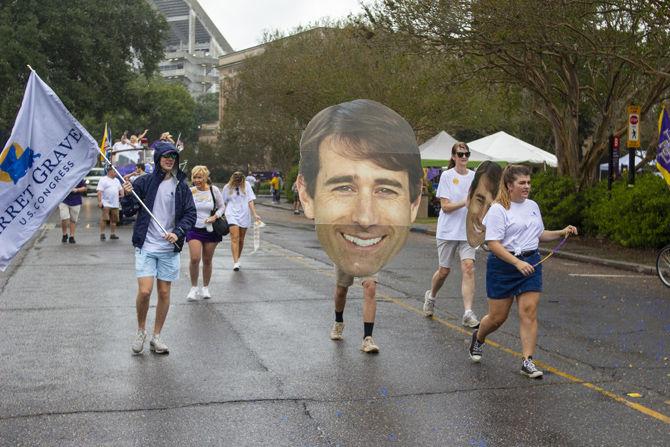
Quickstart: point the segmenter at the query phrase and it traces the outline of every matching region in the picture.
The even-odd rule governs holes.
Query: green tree
[[[367,18],[359,23],[371,33],[380,32],[393,33],[412,41],[424,50],[438,54],[451,61],[465,59],[471,64],[470,69],[462,73],[466,77],[476,76],[483,81],[520,87],[532,95],[533,112],[547,122],[551,129],[560,173],[575,178],[582,187],[594,183],[599,161],[606,152],[609,132],[623,134],[626,124],[625,106],[634,103],[641,105],[643,118],[653,113],[658,102],[670,93],[670,61],[667,56],[670,39],[667,27],[670,17],[670,4],[664,0],[557,1],[522,0],[382,0],[367,8]]]
[[[29,73],[26,65],[30,64],[43,79],[51,86],[71,112],[84,123],[101,123],[105,114],[124,108],[130,81],[137,77],[136,70],[146,75],[153,73],[163,56],[162,39],[168,28],[164,18],[144,0],[117,0],[113,2],[102,0],[10,0],[0,2],[0,101],[0,129],[9,130],[19,107]]]
[[[215,122],[218,120],[219,98],[219,93],[208,93],[198,97],[196,101],[195,119],[198,125],[202,124]]]
[[[157,139],[163,131],[170,131],[175,139],[181,134],[181,140],[187,142],[194,142],[197,136],[196,103],[184,86],[178,83],[169,82],[157,76],[149,79],[138,77],[129,84],[127,97],[124,106],[128,112],[121,115],[120,121],[111,120],[117,124],[113,127],[120,130],[130,129],[149,128],[149,139]]]
[[[452,134],[478,137],[502,129],[523,137],[541,134],[529,113],[517,113],[517,105],[525,100],[518,88],[494,89],[464,80],[455,88],[450,81],[465,69],[458,63],[446,61],[442,56],[420,52],[392,33],[369,34],[356,27],[344,24],[327,28],[322,27],[283,38],[273,35],[263,54],[247,60],[236,78],[222,89],[226,104],[222,121],[221,135],[225,152],[231,161],[237,165],[251,162],[266,169],[278,168],[284,171],[298,160],[298,145],[301,131],[318,111],[330,105],[359,98],[368,98],[384,103],[405,117],[416,131],[419,141],[424,141],[444,128]]]

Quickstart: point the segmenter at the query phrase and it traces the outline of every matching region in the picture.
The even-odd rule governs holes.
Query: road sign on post
[[[608,180],[608,191],[610,191],[612,183],[619,175],[619,166],[620,144],[620,137],[616,135],[610,135],[609,159]]]
[[[627,106],[628,120],[628,124],[627,147],[629,151],[628,182],[629,186],[634,185],[635,177],[635,149],[640,147],[640,106]]]
[[[640,106],[627,106],[628,120],[628,127],[627,144],[627,148],[640,148]]]

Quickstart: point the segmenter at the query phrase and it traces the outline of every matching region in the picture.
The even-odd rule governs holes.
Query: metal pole
[[[614,154],[614,135],[610,134],[609,141],[609,155],[608,178],[608,191],[611,191],[614,173],[614,162],[613,158]]]
[[[629,148],[629,163],[628,180],[628,184],[629,186],[633,186],[635,182],[635,149],[633,148]]]

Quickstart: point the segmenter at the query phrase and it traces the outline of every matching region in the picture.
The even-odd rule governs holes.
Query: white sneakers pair
[[[426,317],[431,317],[434,315],[435,297],[432,297],[431,290],[427,290],[424,295],[423,312]],[[464,312],[462,319],[462,325],[466,327],[474,328],[479,325],[479,321],[476,315],[472,310],[469,309]]]
[[[240,262],[235,262],[233,267],[233,271],[239,271],[240,269]]]
[[[362,340],[361,350],[366,353],[378,353],[380,348],[376,344],[371,336],[367,336]],[[330,336],[331,340],[342,340],[343,338],[344,322],[335,322],[331,329]]]
[[[169,354],[169,349],[167,345],[162,341],[159,334],[154,334],[150,342],[150,350],[157,354]],[[146,339],[147,335],[147,331],[138,331],[135,339],[131,347],[134,354],[142,354],[144,347],[144,343]]]
[[[201,298],[204,299],[211,299],[211,294],[206,285],[201,288],[196,286],[192,287],[187,295],[187,301],[191,302],[196,301]]]

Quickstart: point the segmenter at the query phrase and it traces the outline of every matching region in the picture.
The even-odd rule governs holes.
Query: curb
[[[621,270],[630,271],[655,276],[656,274],[656,267],[626,262],[600,258],[567,252],[560,251],[553,254],[554,257],[570,260],[586,263],[614,268]],[[412,226],[409,231],[416,233],[423,234],[434,237],[437,233],[433,230],[416,226]],[[282,209],[291,211],[291,208],[280,205],[258,202],[257,204],[269,207]],[[551,253],[549,249],[539,248],[540,253],[544,255]]]
[[[560,251],[553,254],[555,257],[603,266],[650,275],[655,276],[656,274],[656,269],[654,266],[650,266],[626,262],[600,258],[567,252]],[[429,229],[417,227],[411,227],[412,232],[435,236],[435,231]],[[552,252],[550,249],[539,248],[541,254],[546,255]]]
[[[656,276],[656,267],[638,264],[621,261],[599,258],[567,252],[557,252],[552,255],[560,258],[599,265],[615,268],[617,269],[631,271]],[[543,254],[550,254],[552,250],[540,248],[540,252]]]

